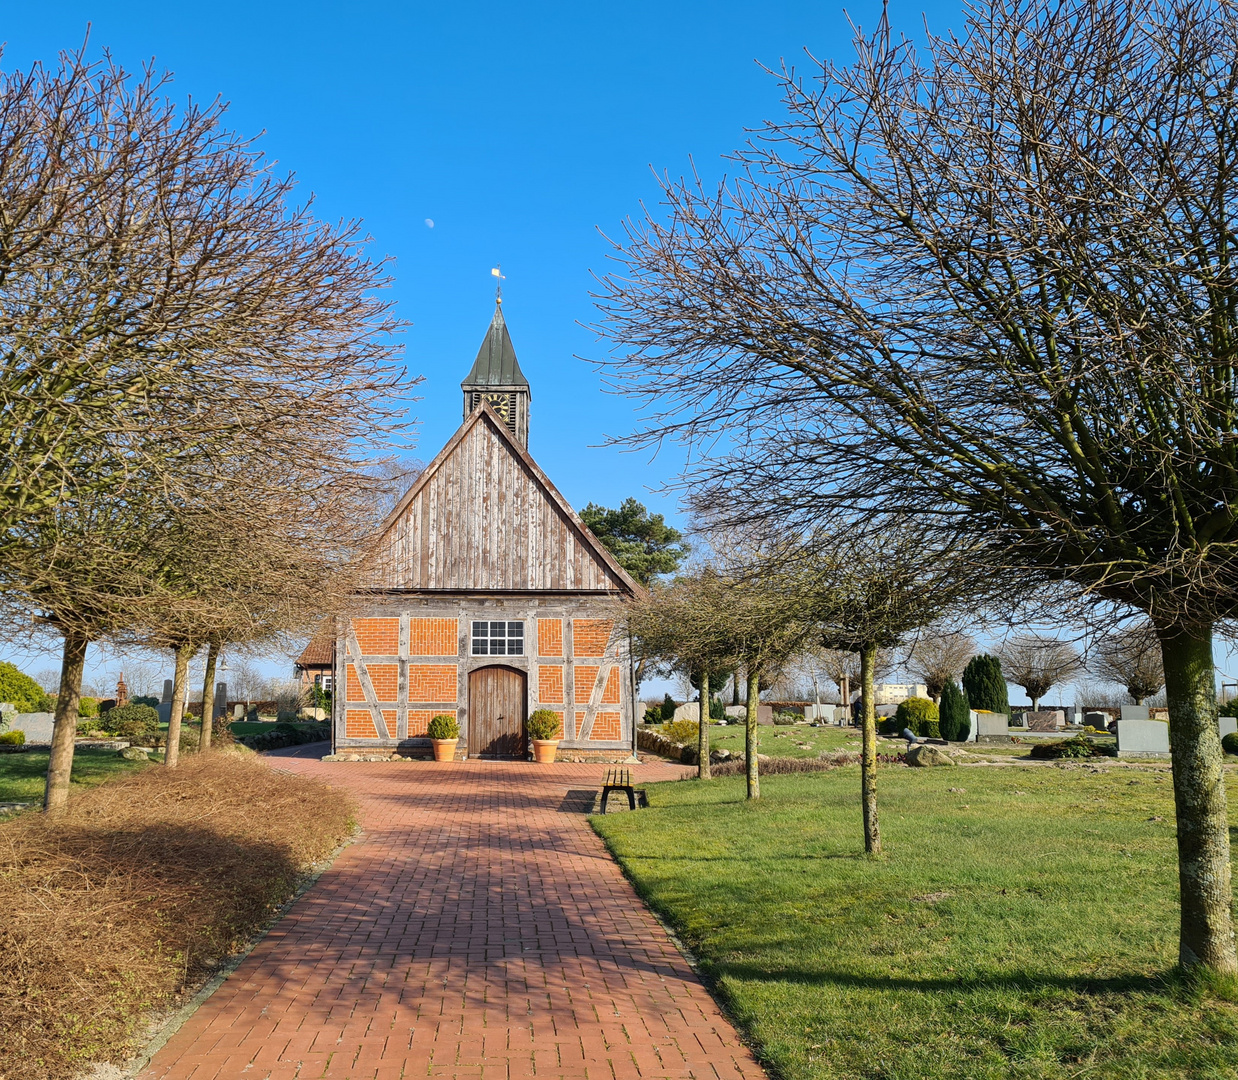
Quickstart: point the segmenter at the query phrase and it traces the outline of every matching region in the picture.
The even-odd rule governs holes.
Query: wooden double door
[[[469,674],[469,756],[524,759],[527,743],[525,732],[527,693],[526,673],[515,669],[501,666],[489,666],[476,669]]]

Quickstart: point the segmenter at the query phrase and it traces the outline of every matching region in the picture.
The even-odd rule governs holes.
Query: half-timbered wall
[[[597,597],[474,598],[397,598],[376,602],[368,615],[341,622],[337,648],[337,686],[342,687],[335,715],[336,749],[397,748],[421,750],[429,747],[425,735],[429,718],[438,713],[454,713],[461,727],[461,747],[468,747],[468,673],[496,663],[526,672],[528,713],[543,707],[559,714],[562,732],[561,751],[626,751],[631,745],[633,712],[626,638],[616,624],[614,599]],[[522,620],[526,628],[524,656],[471,656],[472,620]]]
[[[483,412],[476,423],[466,424],[459,442],[445,449],[386,531],[379,584],[386,589],[626,592],[628,588],[582,537],[579,527],[555,500],[535,466],[517,454],[489,411]]]

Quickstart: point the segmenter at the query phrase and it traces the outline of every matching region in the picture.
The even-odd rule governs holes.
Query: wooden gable
[[[586,527],[489,405],[484,403],[471,414],[388,517],[381,539],[377,589],[488,591],[577,591],[631,594],[641,590]]]

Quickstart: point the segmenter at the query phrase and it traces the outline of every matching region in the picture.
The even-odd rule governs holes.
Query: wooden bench
[[[648,807],[646,791],[637,789],[633,786],[630,770],[625,768],[608,769],[602,789],[600,809],[601,814],[606,814],[609,796],[612,791],[618,791],[626,793],[631,811],[636,809],[638,800],[642,807]]]

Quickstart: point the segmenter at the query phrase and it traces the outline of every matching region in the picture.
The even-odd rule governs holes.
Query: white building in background
[[[877,683],[874,687],[874,703],[875,707],[888,706],[896,706],[911,697],[929,698],[926,684],[907,684]],[[860,690],[854,690],[849,697],[852,702],[860,701]]]

